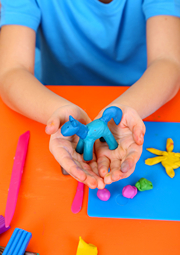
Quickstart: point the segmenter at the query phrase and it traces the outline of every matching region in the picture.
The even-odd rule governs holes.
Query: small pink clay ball
[[[122,191],[122,195],[127,198],[132,198],[130,199],[134,198],[134,197],[137,193],[137,188],[134,186],[128,185],[124,187]]]
[[[110,196],[110,194],[109,189],[108,191],[105,187],[104,189],[99,189],[97,192],[97,196],[100,200],[105,201],[109,200]]]

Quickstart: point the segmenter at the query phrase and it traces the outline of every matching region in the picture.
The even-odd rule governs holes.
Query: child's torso
[[[132,85],[142,74],[146,67],[146,37],[145,18],[142,9],[142,0],[113,0],[108,3],[103,3],[98,0],[53,0],[49,1],[43,0],[39,0],[38,4],[41,10],[41,22],[40,29],[43,72],[43,81],[46,85],[50,83],[55,84],[58,78],[57,76],[61,77],[59,83],[63,84],[86,85]],[[51,73],[46,71],[51,69]],[[54,63],[53,67],[51,63]]]

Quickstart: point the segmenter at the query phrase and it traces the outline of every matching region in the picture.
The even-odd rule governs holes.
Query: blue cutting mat
[[[109,200],[105,202],[98,199],[96,194],[98,189],[93,190],[89,189],[88,210],[88,215],[92,217],[118,218],[139,219],[168,220],[180,221],[180,168],[175,169],[175,177],[172,179],[167,175],[161,163],[152,166],[148,166],[144,164],[145,159],[156,156],[145,149],[148,148],[155,148],[166,152],[166,142],[167,138],[172,138],[174,142],[174,148],[173,152],[180,152],[180,123],[154,122],[145,122],[146,128],[146,132],[144,141],[143,152],[134,172],[130,177],[111,184],[105,187],[111,192],[111,196]],[[122,196],[122,190],[125,185],[134,185],[142,176],[152,182],[154,187],[152,190],[142,192],[138,191],[138,194],[132,199],[127,199]]]

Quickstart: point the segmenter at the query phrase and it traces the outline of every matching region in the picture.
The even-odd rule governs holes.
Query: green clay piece
[[[143,191],[153,189],[153,185],[152,182],[151,182],[148,180],[144,178],[141,178],[135,185],[135,186],[139,191]]]

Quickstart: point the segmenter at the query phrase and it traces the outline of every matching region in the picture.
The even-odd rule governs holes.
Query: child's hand
[[[87,114],[79,107],[73,104],[70,104],[63,107],[58,108],[53,114],[49,120],[46,129],[46,133],[51,135],[49,147],[51,152],[60,165],[73,177],[77,180],[84,183],[91,188],[97,188],[103,189],[105,185],[102,178],[99,176],[98,172],[96,159],[93,153],[93,159],[89,162],[85,162],[83,159],[83,155],[81,155],[75,151],[79,139],[76,135],[68,137],[64,137],[61,133],[61,128],[63,124],[69,120],[69,115],[72,115],[76,119],[85,124],[89,123],[91,121]]]
[[[95,144],[95,151],[98,165],[98,169],[100,176],[104,178],[104,183],[107,184],[117,181],[120,179],[126,178],[132,174],[135,168],[136,163],[139,159],[142,152],[142,145],[144,141],[145,126],[142,120],[135,110],[129,107],[122,105],[115,105],[122,110],[123,114],[122,119],[119,125],[117,127],[113,120],[110,121],[108,125],[118,144],[118,148],[114,150],[109,150],[107,143],[105,141],[104,143],[97,140]],[[101,113],[95,118],[101,118],[103,110]],[[107,172],[110,167],[110,173]]]

